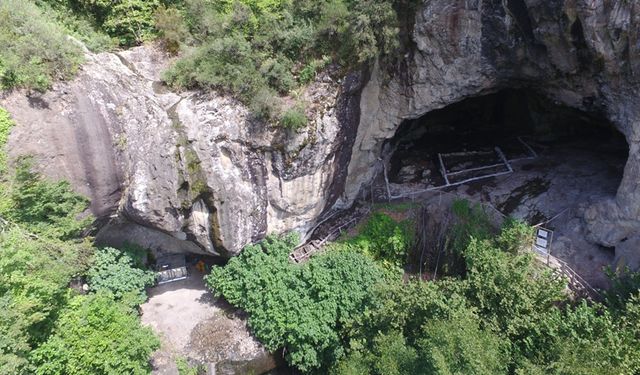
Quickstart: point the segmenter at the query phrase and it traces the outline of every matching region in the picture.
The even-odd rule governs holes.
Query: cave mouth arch
[[[610,264],[614,256],[612,251],[587,242],[580,218],[586,205],[615,196],[622,179],[629,151],[626,139],[604,115],[579,110],[562,105],[531,89],[507,89],[490,94],[470,98],[427,113],[416,119],[405,120],[398,128],[394,136],[382,146],[382,168],[372,184],[371,199],[380,201],[395,200],[417,200],[433,196],[432,191],[445,191],[461,197],[490,204],[505,215],[521,219],[533,225],[542,223],[556,232],[559,239],[552,251],[578,268],[584,265],[586,273],[600,274],[601,266]]]
[[[405,185],[406,192],[423,188],[435,188],[458,184],[466,180],[481,181],[483,176],[500,175],[510,169],[546,169],[539,162],[545,161],[549,171],[568,158],[579,163],[582,157],[585,164],[591,164],[590,155],[605,163],[596,163],[590,167],[607,172],[602,182],[616,187],[609,192],[614,195],[621,181],[629,150],[625,137],[602,115],[582,111],[556,103],[533,90],[517,89],[506,89],[495,93],[470,98],[427,113],[419,118],[406,120],[399,126],[395,134],[383,147],[383,157],[386,176],[391,185]],[[392,186],[401,195],[402,186]]]

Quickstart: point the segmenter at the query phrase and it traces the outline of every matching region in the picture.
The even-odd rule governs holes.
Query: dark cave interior
[[[557,104],[532,90],[508,89],[482,96],[466,99],[438,110],[432,111],[419,118],[404,121],[394,136],[386,145],[385,154],[392,156],[388,159],[388,177],[390,182],[398,184],[412,183],[427,186],[441,186],[447,183],[443,175],[443,165],[450,176],[448,183],[452,184],[470,179],[508,171],[508,167],[504,165],[503,159],[510,161],[529,159],[549,148],[562,148],[587,150],[616,159],[627,160],[628,147],[624,137],[604,116],[585,112]],[[614,167],[618,181],[622,176],[622,168]]]

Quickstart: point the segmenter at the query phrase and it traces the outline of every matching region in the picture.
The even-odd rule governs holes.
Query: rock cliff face
[[[346,178],[340,168],[351,151],[344,132],[357,126],[357,86],[360,81],[356,76],[347,77],[342,84],[322,76],[304,93],[311,104],[308,110],[312,121],[304,131],[297,132],[271,128],[251,118],[243,105],[227,97],[193,92],[173,93],[161,85],[159,73],[167,66],[167,58],[150,46],[119,53],[86,54],[87,60],[78,76],[71,82],[58,84],[48,93],[30,96],[20,92],[12,93],[0,100],[0,104],[8,109],[18,124],[8,144],[10,156],[25,154],[35,155],[39,167],[48,177],[69,179],[78,191],[92,198],[92,213],[108,223],[98,235],[98,240],[107,243],[136,242],[160,251],[182,251],[226,255],[236,254],[248,243],[261,239],[268,233],[295,229],[303,232],[328,207],[336,201],[335,182]]]
[[[549,0],[432,0],[424,4],[417,14],[408,52],[390,80],[377,66],[362,93],[360,123],[350,163],[344,200],[353,200],[381,166],[378,161],[385,141],[394,135],[402,120],[415,118],[466,98],[484,95],[506,88],[529,88],[537,91],[558,103],[608,118],[625,136],[630,149],[623,180],[615,198],[595,204],[587,210],[585,216],[591,240],[606,246],[616,246],[616,254],[621,257],[624,252],[633,267],[640,267],[638,250],[624,250],[637,241],[640,228],[640,76],[640,2],[634,1],[575,0],[571,1]]]
[[[222,95],[191,92],[171,93],[157,81],[168,60],[147,46],[116,54],[87,55],[87,62],[75,81],[57,84],[53,91],[33,98],[16,92],[0,100],[20,124],[10,138],[10,155],[35,154],[45,174],[70,179],[79,191],[93,198],[92,212],[112,222],[100,233],[103,240],[111,243],[134,239],[153,248],[234,255],[247,243],[262,238],[266,233],[309,229],[320,214],[335,205],[349,205],[376,174],[385,141],[393,136],[401,122],[459,101],[508,88],[530,88],[564,105],[607,117],[626,137],[630,150],[624,177],[616,198],[593,205],[585,215],[592,241],[611,246],[640,242],[640,68],[640,3],[634,1],[570,0],[432,0],[419,7],[406,41],[406,53],[394,67],[374,67],[366,84],[360,75],[348,76],[339,83],[323,76],[304,93],[313,104],[309,110],[311,125],[301,133],[270,128],[252,119],[242,105]]]

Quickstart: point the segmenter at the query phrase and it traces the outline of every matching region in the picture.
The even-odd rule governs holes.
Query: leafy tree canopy
[[[62,374],[77,375],[146,374],[150,373],[149,358],[152,352],[159,347],[159,342],[148,327],[141,327],[136,311],[114,301],[113,297],[110,293],[100,292],[86,296],[76,296],[69,303],[56,322],[54,331],[47,341],[32,353],[33,360],[37,367],[35,373],[39,375],[57,375]]]

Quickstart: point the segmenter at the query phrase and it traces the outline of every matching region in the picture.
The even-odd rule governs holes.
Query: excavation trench
[[[595,202],[615,195],[621,181],[629,149],[623,135],[602,116],[559,105],[532,90],[505,90],[493,94],[464,100],[441,109],[430,112],[419,118],[405,121],[383,148],[382,160],[383,166],[369,189],[368,199],[375,202],[392,201],[419,201],[431,198],[435,194],[448,194],[493,206],[499,213],[551,229],[556,233],[551,248],[553,254],[568,263],[596,286],[605,286],[607,282],[601,269],[613,261],[615,250],[587,242],[582,216],[586,207]]]

